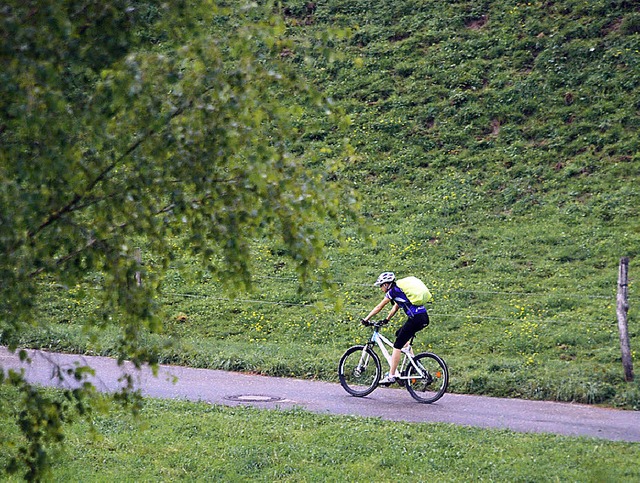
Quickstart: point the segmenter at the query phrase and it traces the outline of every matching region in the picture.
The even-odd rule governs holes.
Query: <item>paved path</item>
[[[118,380],[126,371],[134,375],[136,386],[147,397],[181,399],[227,405],[249,404],[270,409],[300,407],[312,412],[379,417],[383,419],[416,422],[441,422],[487,428],[499,428],[522,432],[552,433],[573,436],[582,436],[640,443],[640,412],[605,409],[586,405],[447,394],[435,404],[427,405],[416,403],[404,389],[379,388],[366,398],[351,397],[336,383],[279,378],[174,366],[161,366],[156,378],[147,367],[137,372],[130,363],[121,367],[111,358],[69,355],[28,350],[32,364],[22,364],[16,355],[0,346],[0,367],[5,369],[25,367],[25,377],[31,382],[50,386],[73,387],[74,381],[59,382],[54,376],[54,367],[73,368],[76,364],[89,365],[95,369],[96,375],[90,379],[100,391],[113,392],[122,387]]]

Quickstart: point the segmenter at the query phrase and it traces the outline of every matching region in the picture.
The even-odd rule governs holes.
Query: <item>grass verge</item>
[[[357,417],[317,415],[298,410],[276,411],[256,409],[251,407],[226,407],[176,401],[148,399],[137,418],[125,411],[112,406],[107,413],[94,414],[89,422],[75,422],[69,430],[64,445],[56,454],[51,476],[53,481],[148,481],[153,480],[270,481],[397,481],[404,478],[413,481],[637,481],[640,477],[640,444],[539,434],[523,434],[502,430],[486,430],[442,424],[412,424]],[[10,390],[0,389],[2,446],[17,443],[19,433],[8,416],[13,407]],[[5,454],[0,454],[0,464],[4,463]]]

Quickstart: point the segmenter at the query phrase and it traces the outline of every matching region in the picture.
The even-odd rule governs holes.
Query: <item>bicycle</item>
[[[358,397],[365,397],[378,387],[382,372],[381,360],[373,348],[377,344],[389,366],[391,362],[391,356],[385,345],[393,348],[392,342],[380,333],[380,329],[388,322],[384,320],[365,324],[374,328],[370,341],[363,345],[356,345],[349,348],[340,359],[338,371],[339,379],[342,386],[349,394]],[[419,402],[429,404],[439,400],[444,394],[448,386],[449,376],[447,365],[443,359],[434,353],[426,352],[413,355],[411,347],[412,339],[409,345],[402,349],[403,357],[399,370],[400,376],[395,379],[400,385],[405,387],[412,397]]]

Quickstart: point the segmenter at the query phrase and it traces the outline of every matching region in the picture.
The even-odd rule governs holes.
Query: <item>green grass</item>
[[[441,265],[452,262],[461,267],[436,272],[426,279],[437,299],[430,309],[432,324],[417,337],[416,350],[430,349],[445,357],[451,369],[451,392],[605,404],[637,409],[640,399],[640,385],[624,382],[615,317],[615,267],[611,267],[611,287],[572,287],[569,267],[564,278],[557,275],[563,265],[574,263],[547,259],[532,270],[527,259],[516,256],[495,260],[488,248],[474,243],[465,250],[480,252],[434,257]],[[161,301],[164,334],[143,336],[143,345],[157,350],[160,362],[193,366],[336,381],[336,364],[345,348],[364,341],[370,333],[357,322],[381,298],[378,290],[369,286],[379,270],[389,267],[385,263],[374,270],[364,263],[341,269],[358,275],[337,284],[336,294],[328,294],[312,284],[301,293],[294,278],[276,257],[264,256],[260,277],[256,277],[256,291],[231,300],[214,281],[204,276],[187,280],[170,270]],[[90,295],[74,296],[75,291],[51,287],[52,296],[41,308],[58,323],[46,331],[35,330],[25,333],[24,344],[57,350],[117,356],[118,332],[112,328],[89,339],[79,323],[91,315],[93,299]],[[415,244],[402,247],[408,257],[384,258],[409,267],[415,261]],[[452,249],[443,241],[427,244],[429,250],[448,252]],[[637,308],[632,302],[630,321],[637,317]],[[334,297],[341,299],[342,308],[333,306]],[[554,237],[540,227],[540,236]],[[469,267],[459,260],[476,260]],[[401,273],[417,273],[408,269],[397,270]],[[189,260],[196,272],[197,260]],[[634,325],[630,325],[632,337],[636,336]],[[557,249],[539,246],[540,251]],[[512,250],[498,245],[495,250]],[[555,276],[544,280],[547,273]],[[460,278],[444,279],[459,274]],[[519,273],[514,266],[523,266]],[[560,244],[564,237],[557,235]]]
[[[317,415],[298,410],[272,411],[243,407],[233,408],[175,401],[146,400],[138,419],[112,406],[107,413],[93,415],[90,422],[75,422],[68,432],[63,448],[57,453],[51,476],[53,481],[141,481],[156,480],[271,481],[396,481],[401,478],[417,481],[635,481],[640,477],[637,461],[640,456],[640,447],[636,444],[538,434],[523,434],[502,430],[486,430],[442,424],[411,424],[348,416]],[[6,419],[7,412],[3,411],[0,420],[3,444],[17,441],[17,431]],[[6,410],[11,405],[8,391],[3,390],[3,406]]]
[[[623,381],[616,321],[616,287],[619,258],[631,257],[629,326],[633,356],[637,362],[638,312],[635,266],[640,250],[639,136],[640,39],[638,14],[628,2],[566,0],[558,2],[420,2],[409,0],[386,2],[328,0],[309,7],[285,0],[282,12],[296,47],[286,55],[295,70],[320,89],[351,117],[347,140],[324,120],[305,112],[299,120],[300,141],[291,150],[316,153],[311,163],[340,159],[342,168],[329,174],[359,194],[363,221],[372,236],[364,237],[348,218],[339,226],[347,241],[339,247],[329,226],[324,230],[328,264],[323,273],[336,284],[331,292],[312,281],[301,288],[283,246],[256,240],[250,261],[255,279],[252,293],[234,293],[202,269],[204,261],[187,256],[182,239],[173,240],[176,259],[166,271],[141,239],[146,273],[164,276],[163,293],[157,300],[165,335],[144,337],[144,343],[158,348],[160,362],[335,380],[335,365],[344,349],[368,336],[357,323],[381,297],[370,284],[381,271],[394,270],[399,276],[417,275],[426,281],[437,299],[430,309],[432,325],[419,336],[418,349],[429,348],[442,355],[452,368],[451,391],[604,404],[640,408],[640,385]],[[38,307],[42,321],[54,323],[50,330],[25,330],[23,344],[62,350],[117,354],[118,333],[114,328],[101,335],[82,326],[104,323],[94,295],[100,290],[100,275],[93,275],[75,288],[44,284]],[[333,62],[313,56],[314,40],[330,25],[348,28],[352,35],[331,43],[337,54]]]
[[[342,168],[328,175],[358,193],[368,239],[346,218],[339,226],[347,242],[339,247],[330,228],[323,232],[329,265],[323,271],[336,285],[326,292],[313,280],[301,287],[283,246],[256,239],[253,249],[254,291],[234,294],[202,268],[204,261],[187,256],[182,239],[174,239],[175,259],[166,272],[142,239],[144,270],[166,277],[157,301],[163,334],[142,334],[142,346],[156,351],[160,362],[336,381],[336,364],[345,349],[369,336],[357,322],[379,301],[380,293],[370,285],[382,270],[423,277],[434,294],[430,327],[419,335],[416,350],[431,349],[445,358],[451,370],[450,392],[589,403],[640,409],[640,382],[624,382],[616,322],[616,288],[619,258],[631,257],[629,326],[632,352],[638,374],[638,318],[637,263],[640,253],[640,102],[640,17],[633,2],[614,0],[527,2],[325,0],[311,13],[302,2],[287,0],[283,12],[297,47],[286,54],[294,70],[326,94],[351,117],[346,139],[323,119],[304,112],[298,122],[301,140],[290,148],[295,153],[314,152],[313,164],[339,160]],[[100,437],[87,441],[88,425],[74,424],[54,468],[55,480],[202,479],[233,481],[397,480],[620,481],[638,481],[638,445],[437,425],[392,423],[360,418],[319,416],[296,411],[282,413],[148,400],[139,423],[120,411],[93,418]],[[97,303],[102,277],[90,273],[85,282],[71,288],[44,282],[36,305],[41,323],[24,329],[22,342],[25,346],[117,356],[118,329],[96,330],[105,320]],[[337,54],[332,63],[313,55],[315,40],[330,26],[348,27],[353,35],[332,45]],[[17,442],[17,432],[1,411],[0,442]]]

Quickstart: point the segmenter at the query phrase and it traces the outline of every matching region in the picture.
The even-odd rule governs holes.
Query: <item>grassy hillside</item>
[[[634,284],[640,245],[640,14],[632,1],[491,2],[406,0],[384,1],[325,0],[316,2],[284,1],[281,12],[298,47],[281,53],[295,69],[347,112],[351,123],[346,137],[309,113],[300,119],[301,144],[319,154],[314,163],[340,158],[341,169],[327,174],[357,191],[370,238],[364,237],[349,219],[341,227],[348,243],[338,246],[327,228],[327,273],[335,287],[330,293],[311,283],[300,288],[283,248],[255,241],[255,291],[248,294],[230,294],[199,267],[199,261],[184,257],[168,271],[161,303],[166,336],[149,336],[149,345],[158,344],[160,361],[291,376],[333,379],[341,352],[368,335],[357,323],[382,296],[371,284],[383,269],[422,277],[431,287],[437,301],[430,308],[432,325],[420,335],[417,349],[430,348],[443,356],[450,364],[452,392],[600,403],[639,408],[640,385],[623,383],[615,310],[617,270],[620,257],[631,256],[630,325],[633,353],[637,359],[639,299]],[[117,333],[108,332],[87,345],[78,322],[94,313],[91,291],[100,285],[98,276],[71,290],[51,285],[40,302],[42,316],[58,322],[56,330],[25,335],[25,343],[58,349],[111,353]],[[332,63],[312,56],[314,39],[335,25],[350,30],[348,38],[334,41],[335,58]],[[162,265],[145,251],[143,260],[149,270],[160,270]],[[180,259],[181,240],[175,240],[176,253]],[[187,279],[177,268],[194,274]]]

